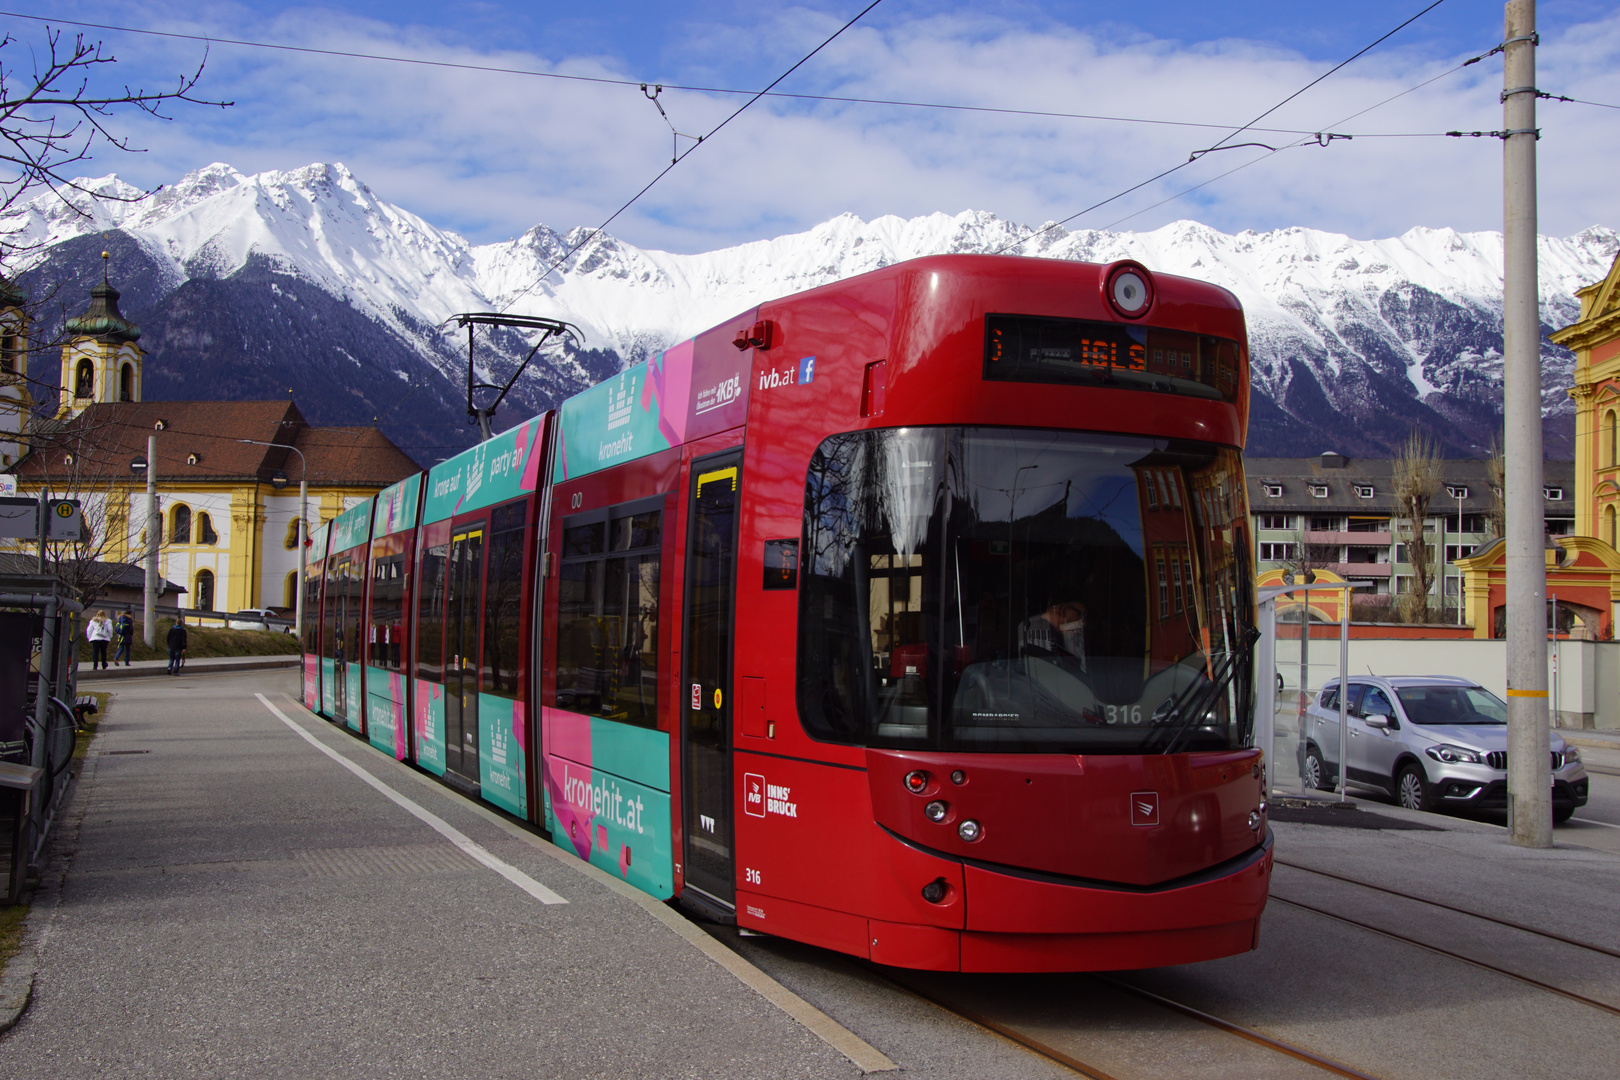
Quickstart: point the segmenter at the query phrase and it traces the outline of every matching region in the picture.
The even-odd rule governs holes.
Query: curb
[[[31,1000],[32,991],[38,967],[38,959],[33,947],[23,947],[5,966],[4,973],[0,977],[0,1034],[8,1031],[19,1021]]]
[[[194,664],[183,672],[186,677],[212,673],[299,667],[301,657],[295,655],[284,657],[245,659],[241,661],[215,664]],[[80,684],[120,679],[165,676],[168,672],[163,668],[151,668],[135,669],[131,667],[103,669],[88,673],[81,668],[78,678]]]

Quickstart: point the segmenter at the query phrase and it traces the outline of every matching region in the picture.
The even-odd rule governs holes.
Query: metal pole
[[[295,593],[295,632],[301,644],[304,640],[304,613],[307,566],[307,475],[300,481],[300,503],[298,537],[299,557],[299,569]]]
[[[1339,793],[1341,803],[1347,800],[1347,719],[1349,654],[1348,641],[1349,616],[1352,586],[1346,584],[1342,592],[1340,627],[1339,738]]]
[[[1559,662],[1561,653],[1559,634],[1558,599],[1555,592],[1551,597],[1552,637],[1551,684],[1552,705],[1551,712],[1552,726],[1559,726],[1560,707],[1559,700],[1561,679]]]
[[[1460,565],[1457,569],[1458,590],[1457,607],[1457,626],[1464,626],[1464,603],[1465,577]],[[1461,538],[1464,531],[1463,524],[1463,488],[1458,488],[1459,525],[1458,530],[1459,546],[1459,557],[1461,557]]]
[[[1540,329],[1538,298],[1535,98],[1535,0],[1510,0],[1505,7],[1504,68],[1504,326],[1508,703],[1508,819],[1514,845],[1550,848],[1552,838],[1546,618],[1545,529],[1543,524]]]
[[[1305,718],[1309,689],[1308,663],[1310,623],[1310,593],[1305,591],[1303,603],[1300,608],[1301,618],[1300,673],[1298,691],[1298,706],[1296,712],[1296,758],[1302,759],[1305,736]],[[1304,768],[1300,768],[1300,791],[1302,795],[1307,793]],[[1314,577],[1314,573],[1308,573],[1306,577]]]
[[[1262,768],[1269,771],[1263,774],[1263,791],[1268,797],[1273,791],[1275,751],[1276,687],[1276,636],[1275,597],[1268,597],[1260,602],[1258,613],[1261,635],[1257,648],[1257,667],[1259,672],[1255,727],[1255,745],[1263,752]]]
[[[146,477],[147,515],[147,561],[144,592],[143,631],[144,642],[149,649],[156,649],[156,601],[159,581],[158,548],[160,517],[158,511],[156,491],[156,435],[149,435],[148,440]]]
[[[49,504],[46,490],[43,485],[39,493],[36,514],[38,529],[38,563],[37,572],[43,576],[46,572],[46,539],[49,528],[49,517],[48,512]]]

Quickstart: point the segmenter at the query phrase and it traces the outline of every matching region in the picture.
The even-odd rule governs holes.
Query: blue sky
[[[153,187],[217,159],[249,172],[341,160],[383,197],[478,242],[505,238],[540,222],[559,229],[596,224],[669,162],[671,130],[637,88],[213,45],[202,91],[237,102],[229,111],[177,106],[166,124],[131,116],[119,122],[145,154],[102,152],[84,169]],[[1034,2],[927,3],[887,0],[781,86],[788,91],[1239,125],[1418,11],[1427,1],[1338,3]],[[610,229],[634,244],[692,252],[799,230],[846,211],[865,217],[979,210],[1033,224],[1059,219],[1181,161],[1225,132],[1213,129],[771,100],[757,104],[686,160]],[[1149,228],[1190,217],[1227,231],[1306,226],[1377,238],[1418,226],[1499,229],[1501,148],[1497,141],[1392,136],[1500,126],[1500,57],[1477,64],[1352,121],[1345,118],[1490,48],[1501,38],[1501,0],[1450,0],[1267,120],[1266,126],[1356,133],[1360,139],[1270,153],[1255,147],[1221,152],[1075,222],[1075,227]],[[25,13],[205,35],[605,77],[748,89],[763,86],[859,10],[860,2],[529,3],[353,0],[347,4],[86,2],[18,4]],[[1540,106],[1542,231],[1564,235],[1594,224],[1620,226],[1612,180],[1620,163],[1620,111],[1544,101]],[[1541,86],[1573,96],[1620,104],[1620,13],[1610,4],[1571,0],[1539,4]],[[202,57],[201,44],[89,29],[119,57],[119,80],[161,84]],[[678,131],[711,129],[741,99],[670,89],[661,99]],[[9,64],[42,35],[40,24],[9,18]],[[1273,146],[1290,135],[1245,135]]]

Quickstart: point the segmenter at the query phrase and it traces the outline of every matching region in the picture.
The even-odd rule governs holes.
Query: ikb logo
[[[765,799],[766,782],[764,776],[757,774],[745,774],[744,807],[746,815],[762,818],[766,816]]]

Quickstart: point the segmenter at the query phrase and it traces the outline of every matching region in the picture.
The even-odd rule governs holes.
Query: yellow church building
[[[299,481],[308,479],[308,530],[419,469],[413,461],[374,427],[319,427],[308,424],[293,401],[145,401],[139,328],[118,311],[119,292],[105,280],[93,288],[88,309],[67,321],[61,355],[61,401],[54,417],[27,419],[33,403],[26,384],[27,321],[22,293],[9,285],[0,292],[0,327],[6,349],[0,356],[0,455],[11,438],[19,454],[3,467],[16,476],[18,494],[80,499],[86,530],[72,557],[110,562],[140,562],[145,559],[147,510],[145,464],[149,437],[156,437],[155,473],[160,512],[160,574],[188,589],[185,607],[229,612],[257,607],[293,608],[297,589]]]

